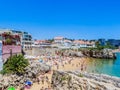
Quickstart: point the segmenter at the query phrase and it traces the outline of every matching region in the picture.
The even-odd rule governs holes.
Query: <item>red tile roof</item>
[[[89,45],[87,44],[92,45],[96,43],[93,42],[80,40],[76,40],[72,42],[75,44],[86,44]]]
[[[65,38],[61,36],[56,37],[53,39],[57,40],[55,39],[60,40],[64,39]]]

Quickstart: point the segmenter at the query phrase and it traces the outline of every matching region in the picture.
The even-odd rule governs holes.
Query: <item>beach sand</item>
[[[86,66],[86,64],[87,66],[86,61],[88,58],[80,57],[82,58],[73,58],[73,59],[70,64],[68,63],[64,64],[64,66],[61,65],[60,64],[58,69],[57,66],[54,65],[52,68],[52,69],[51,73],[46,73],[45,76],[48,76],[50,83],[44,82],[44,85],[41,81],[38,85],[38,83],[33,83],[32,87],[29,89],[24,89],[27,90],[43,90],[40,88],[44,88],[42,89],[45,90],[45,88],[49,88],[47,87],[51,88],[51,83],[50,85],[51,82],[53,70],[59,70],[64,71],[68,71],[81,70],[81,65]],[[49,90],[53,90],[51,89],[46,89]],[[18,89],[16,90],[21,90],[19,89]],[[84,66],[84,68],[85,68],[85,67]],[[83,70],[84,72],[84,69]]]
[[[49,81],[49,83],[45,81],[44,80],[44,84],[40,81],[39,85],[38,82],[34,83],[33,84],[31,88],[29,89],[24,89],[27,90],[45,90],[45,88],[51,88],[49,89],[46,90],[52,90],[51,87],[51,83],[52,79],[53,70],[68,71],[72,71],[76,70],[85,71],[87,63],[87,59],[88,59],[90,58],[80,57],[82,58],[75,57],[77,58],[72,58],[74,59],[70,62],[72,63],[68,63],[68,61],[65,65],[65,62],[63,67],[62,65],[58,63],[59,65],[58,66],[60,67],[58,67],[55,65],[52,66],[51,71],[50,73],[47,73],[43,76],[47,76]],[[19,88],[16,90],[21,90]],[[80,68],[83,67],[82,69]]]

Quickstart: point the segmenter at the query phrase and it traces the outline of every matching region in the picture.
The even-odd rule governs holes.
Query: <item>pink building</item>
[[[21,46],[17,45],[3,45],[2,48],[2,59],[5,60],[11,56],[11,55],[20,54],[21,52],[21,48],[22,50]]]
[[[8,59],[6,58],[8,58],[12,55],[21,53],[21,49],[23,49],[21,47],[20,36],[16,34],[12,34],[7,32],[2,32],[4,33],[0,33],[1,45],[1,51],[2,55],[1,53],[2,59],[3,61],[4,59],[4,61]]]

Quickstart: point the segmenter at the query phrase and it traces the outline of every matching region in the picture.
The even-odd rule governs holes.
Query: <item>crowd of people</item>
[[[45,63],[51,66],[52,67],[56,67],[53,69],[57,68],[55,69],[59,69],[59,68],[61,65],[64,69],[64,65],[68,64],[72,64],[70,63],[75,59],[73,58],[77,58],[75,57],[66,55],[62,52],[56,51],[55,52],[54,54],[50,52],[46,52],[45,54],[40,55],[40,57],[43,61]],[[87,69],[86,65],[87,66],[85,61],[83,60],[84,61],[80,61],[77,65],[76,63],[76,67],[80,67],[81,72],[82,71],[86,71],[86,67]],[[74,64],[71,65],[74,66]]]
[[[46,88],[43,87],[39,90],[51,90],[51,81],[49,77],[48,78],[47,74],[51,74],[51,72],[47,72],[49,73],[42,73],[38,76],[37,81],[38,84],[40,84],[44,85],[44,83],[47,83],[48,87]]]
[[[67,55],[63,52],[58,51],[52,52],[47,51],[43,53],[42,52],[39,56],[39,59],[43,61],[40,63],[45,63],[49,65],[50,67],[51,65],[51,71],[47,73],[40,73],[40,74],[36,79],[37,84],[40,85],[41,85],[41,86],[40,90],[52,90],[51,83],[51,79],[52,77],[51,73],[52,75],[52,70],[60,70],[62,68],[63,71],[65,67],[66,68],[67,65],[69,65],[69,66],[74,68],[75,67],[80,69],[78,70],[85,71],[87,67],[86,66],[86,62],[83,60],[81,60],[82,58],[79,60],[79,58],[77,63],[74,63],[74,61],[76,57],[71,56]],[[50,76],[51,75],[51,78]]]

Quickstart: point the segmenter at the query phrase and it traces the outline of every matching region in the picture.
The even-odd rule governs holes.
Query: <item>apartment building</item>
[[[23,32],[18,30],[4,29],[0,29],[0,34],[5,33],[9,33],[13,35],[19,35],[20,36],[20,40],[22,48],[25,49],[31,49],[32,47],[33,42],[32,37],[32,35],[27,32]],[[1,40],[4,38],[0,37],[0,41]]]

